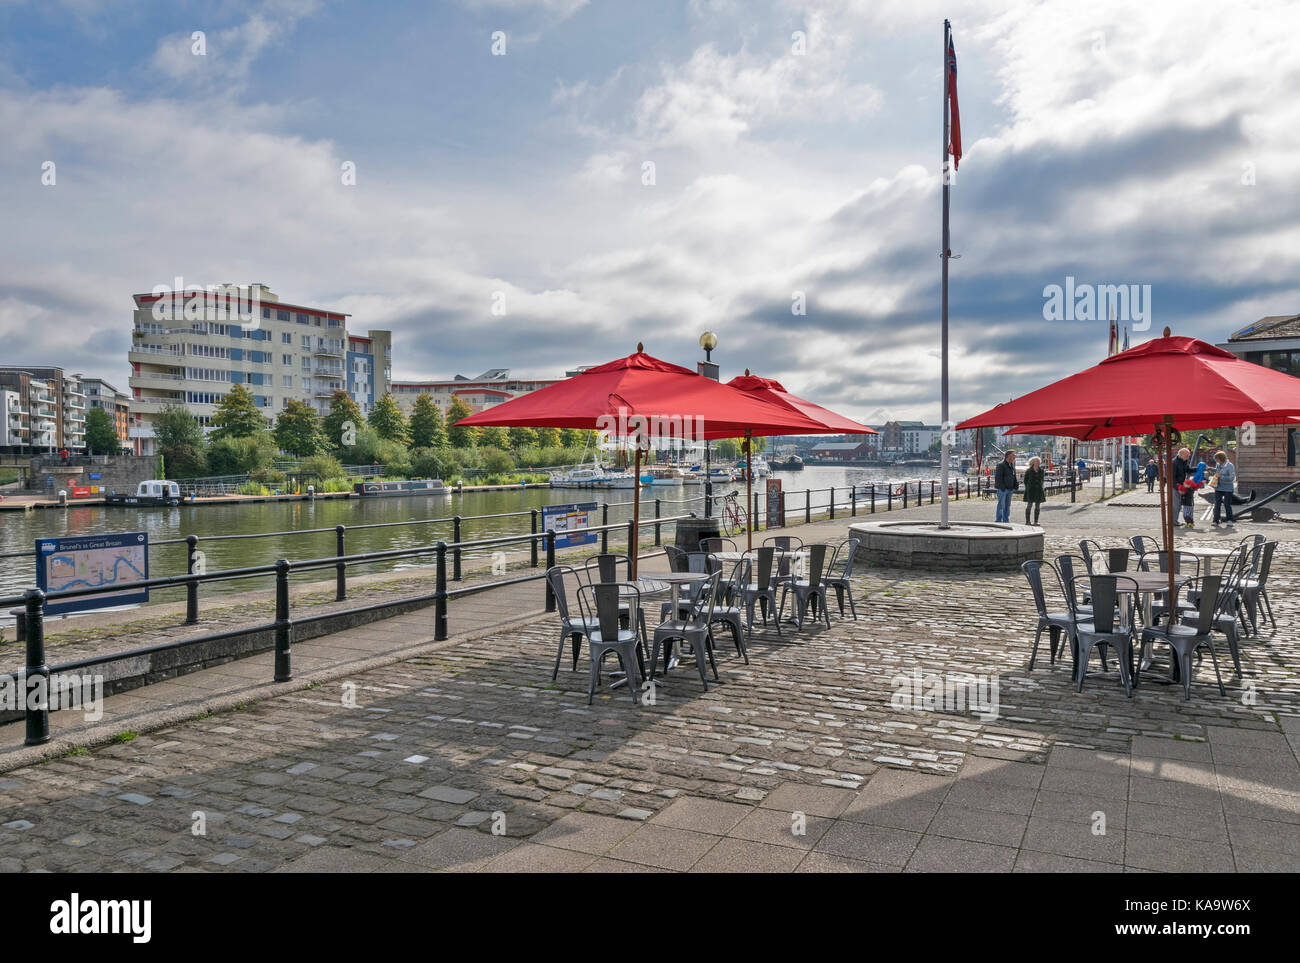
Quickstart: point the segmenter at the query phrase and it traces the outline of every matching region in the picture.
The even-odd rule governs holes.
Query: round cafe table
[[[1142,607],[1144,625],[1150,626],[1152,622],[1151,613],[1151,606],[1153,595],[1159,592],[1168,591],[1169,578],[1167,572],[1153,571],[1133,571],[1135,572],[1114,573],[1122,579],[1130,579],[1136,584],[1136,588],[1121,583],[1116,586],[1119,594],[1136,592],[1141,596],[1140,603]],[[1149,640],[1142,644],[1139,665],[1141,670],[1147,670],[1152,666],[1153,643]],[[1175,588],[1192,580],[1192,576],[1179,574],[1175,574],[1174,579]]]

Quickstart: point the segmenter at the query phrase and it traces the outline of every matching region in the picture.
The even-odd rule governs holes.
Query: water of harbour
[[[149,508],[84,506],[0,513],[0,553],[32,551],[38,538],[139,531],[148,532],[150,542],[198,535],[208,571],[270,563],[280,558],[297,559],[318,558],[335,554],[335,525],[347,525],[346,550],[350,554],[414,547],[452,539],[451,523],[381,528],[353,528],[368,524],[526,511],[549,504],[609,502],[609,522],[623,522],[631,517],[631,489],[597,491],[541,488],[523,488],[445,496],[348,499]],[[799,472],[772,472],[787,492],[787,513],[803,510],[805,489],[837,488],[837,504],[846,501],[849,485],[937,477],[937,469],[810,466]],[[653,518],[653,498],[661,498],[663,516],[703,511],[703,485],[643,487],[642,519]],[[529,532],[531,519],[526,515],[463,521],[462,540]],[[0,592],[11,594],[35,584],[33,558],[0,559]],[[182,544],[150,546],[150,574],[156,577],[186,572],[186,546]],[[215,582],[203,586],[203,594],[235,593],[272,587],[270,578],[256,582]],[[422,558],[349,568],[349,573],[410,568],[426,564]],[[207,536],[289,532],[322,528],[330,531],[249,539],[207,540]],[[811,494],[813,509],[828,504],[829,492],[822,490]],[[332,578],[332,572],[318,570],[301,578],[321,581]],[[159,602],[182,598],[180,591],[157,593]],[[611,545],[622,551],[624,538],[611,533]],[[730,489],[725,484],[714,484],[715,495]],[[763,491],[765,479],[758,479],[754,490]],[[528,543],[518,543],[512,550],[525,550]],[[731,484],[743,491],[743,482]]]

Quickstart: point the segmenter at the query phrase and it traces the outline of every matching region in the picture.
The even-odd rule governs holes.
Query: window
[[[283,310],[276,310],[276,319],[280,321],[290,321],[290,312]]]
[[[293,388],[293,376],[289,375],[284,375],[282,378],[282,386],[286,388]]]
[[[309,318],[307,314],[300,312],[296,313],[296,322],[301,324],[305,324],[309,323]]]
[[[310,369],[311,363],[309,358],[304,356],[301,360],[302,362],[301,366],[304,371],[309,371]]]
[[[262,317],[267,320],[271,319],[271,309],[268,307],[262,307]]]
[[[291,366],[293,362],[291,354],[282,354],[282,365]]]
[[[283,332],[281,336],[281,344],[292,344],[292,335],[288,332]]]
[[[305,350],[311,350],[312,340],[311,335],[305,335],[301,337],[301,347]]]

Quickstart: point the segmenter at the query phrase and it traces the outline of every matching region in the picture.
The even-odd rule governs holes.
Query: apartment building
[[[153,419],[168,404],[186,406],[206,429],[232,385],[243,384],[271,423],[291,399],[306,401],[324,415],[334,391],[349,389],[347,314],[321,308],[284,302],[263,283],[242,286],[223,284],[208,289],[188,288],[183,293],[135,294],[133,343],[129,351],[131,403],[131,420],[128,433],[137,454],[155,454]],[[370,332],[370,342],[389,346],[392,340],[388,332]]]
[[[1256,425],[1251,433],[1238,429],[1238,442],[1233,459],[1238,471],[1238,491],[1256,490],[1261,497],[1300,480],[1300,429],[1285,425]],[[1219,347],[1251,362],[1300,377],[1300,315],[1265,317],[1236,331]]]
[[[386,392],[392,390],[391,364],[391,332],[386,330],[370,330],[367,336],[353,335],[348,336],[346,364],[347,378],[347,390],[366,417],[372,412],[375,402]]]
[[[88,408],[101,408],[108,412],[123,447],[130,447],[129,429],[130,425],[130,395],[119,390],[104,380],[99,378],[80,376],[83,390],[86,396]]]
[[[0,436],[6,449],[16,452],[61,450],[84,451],[86,398],[79,375],[71,374],[56,366],[7,366],[0,369],[0,391],[4,392],[4,422]]]
[[[409,415],[419,394],[427,392],[445,416],[453,400],[459,398],[475,413],[515,397],[558,383],[558,379],[520,379],[511,377],[510,369],[491,369],[473,378],[457,375],[448,381],[392,381],[392,391],[401,409]]]

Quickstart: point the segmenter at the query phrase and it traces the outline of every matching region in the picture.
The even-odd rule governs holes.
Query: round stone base
[[[1040,527],[1009,523],[988,523],[952,521],[947,529],[940,529],[937,522],[897,520],[858,523],[849,526],[850,536],[861,539],[855,557],[857,562],[892,567],[927,569],[963,569],[976,570],[1018,568],[1024,561],[1042,558],[1044,530]]]

